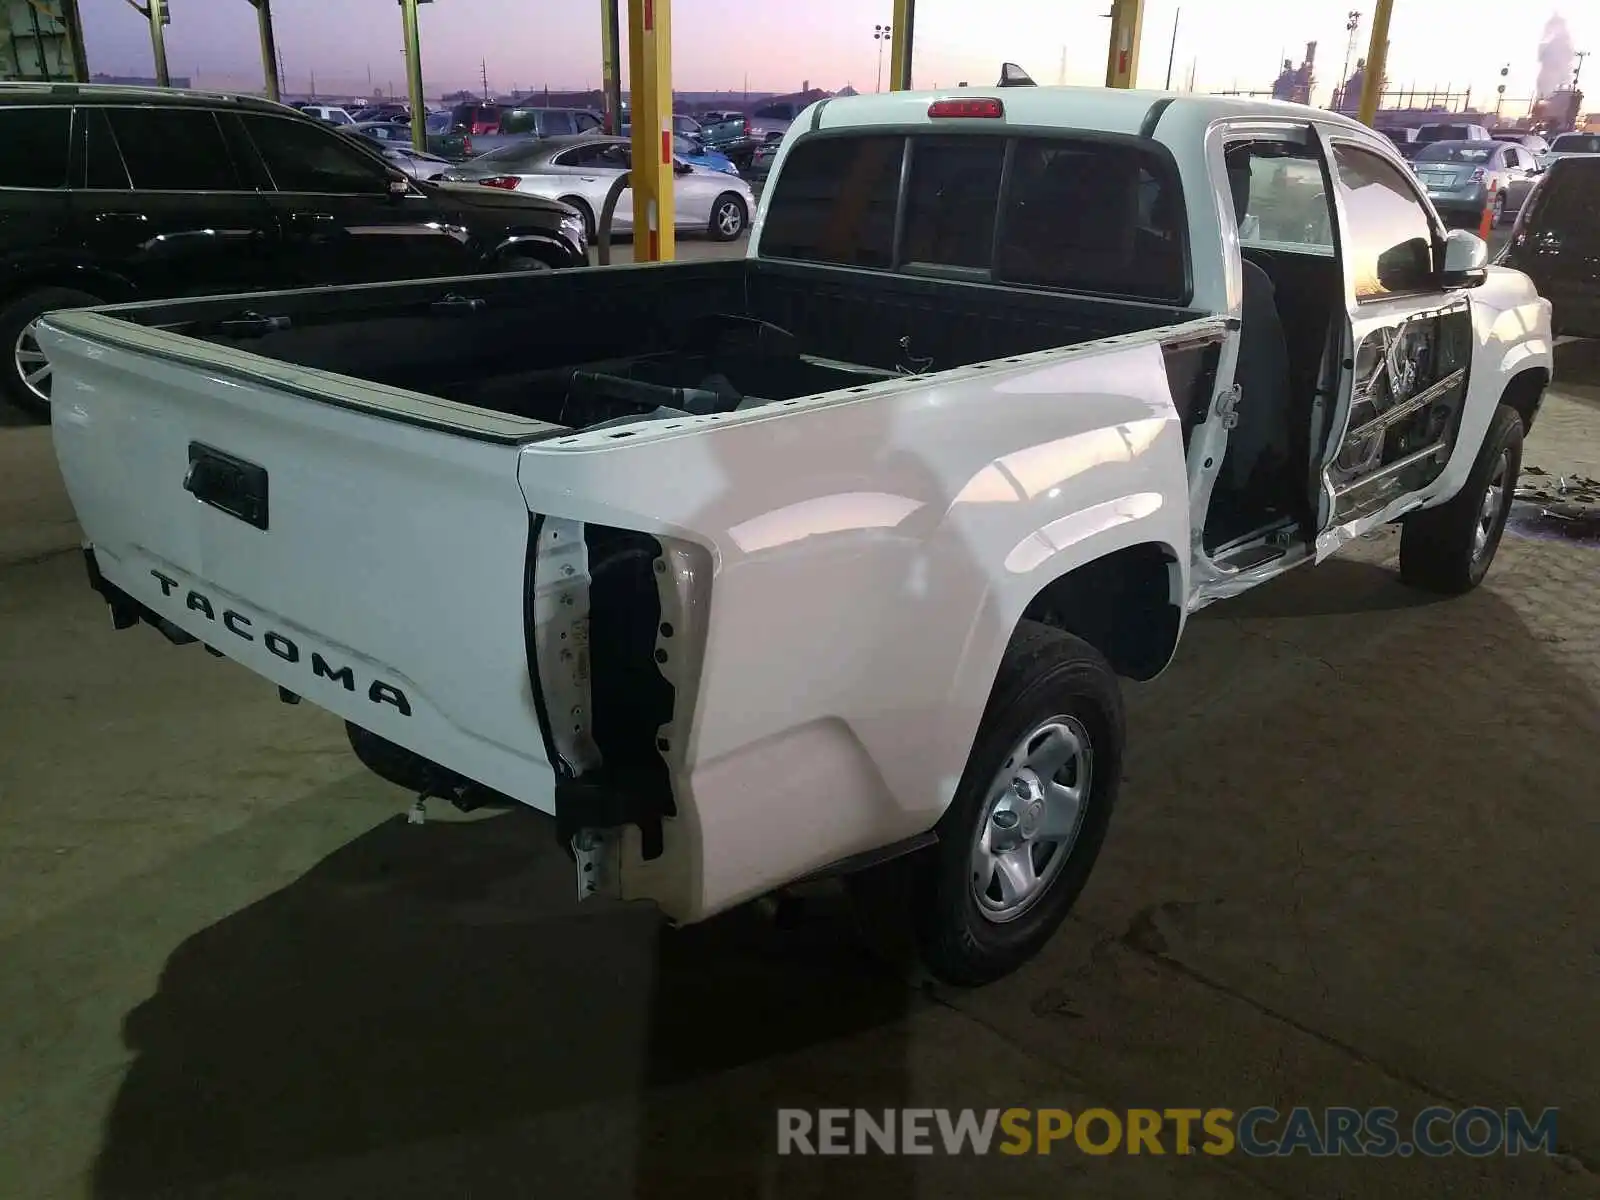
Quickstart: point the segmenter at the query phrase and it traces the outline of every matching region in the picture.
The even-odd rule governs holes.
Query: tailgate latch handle
[[[198,442],[190,442],[188,449],[189,464],[183,482],[183,488],[202,502],[261,530],[268,529],[268,475],[264,468]]]

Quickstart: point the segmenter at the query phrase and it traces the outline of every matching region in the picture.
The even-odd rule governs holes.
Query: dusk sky
[[[741,89],[790,92],[807,80],[818,87],[873,90],[879,63],[872,25],[891,19],[888,1],[827,0],[782,4],[767,0],[673,0],[675,86],[687,90]],[[478,85],[480,60],[486,60],[491,89],[599,86],[599,5],[591,0],[437,0],[422,7],[424,75],[429,94]],[[914,83],[920,86],[994,82],[1002,60],[1018,61],[1043,85],[1066,81],[1098,84],[1104,75],[1107,0],[919,0]],[[1300,60],[1306,41],[1318,40],[1319,102],[1337,80],[1347,53],[1346,14],[1353,7],[1364,11],[1358,54],[1365,53],[1369,0],[1181,0],[1174,84],[1181,84],[1195,59],[1199,90],[1269,88],[1280,54]],[[1534,91],[1541,38],[1554,9],[1483,0],[1398,0],[1391,29],[1390,84],[1473,86],[1474,100],[1491,103],[1500,67],[1509,63],[1507,97],[1526,98]],[[273,0],[279,47],[289,90],[304,91],[314,71],[319,93],[366,92],[368,84],[404,89],[400,9],[395,0]],[[168,0],[174,17],[166,35],[171,71],[210,86],[260,87],[255,12],[246,0]],[[146,75],[152,71],[147,24],[122,0],[80,0],[92,72]],[[1139,85],[1164,85],[1177,0],[1147,0]],[[1600,4],[1565,13],[1575,50],[1600,40]]]

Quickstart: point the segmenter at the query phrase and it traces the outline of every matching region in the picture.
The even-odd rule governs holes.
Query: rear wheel
[[[576,210],[583,219],[587,242],[592,245],[596,239],[596,225],[594,213],[586,202],[582,198],[568,195],[560,198],[560,202]]]
[[[1411,515],[1404,520],[1399,557],[1400,577],[1408,585],[1443,594],[1461,594],[1481,584],[1498,549],[1510,511],[1522,459],[1523,421],[1516,411],[1503,403],[1495,414],[1468,479],[1458,494],[1446,504]]]
[[[37,336],[38,321],[46,313],[57,310],[91,306],[103,303],[99,297],[73,289],[49,287],[25,293],[0,309],[0,346],[5,352],[5,361],[0,367],[0,394],[22,409],[41,415],[48,414],[51,400],[52,370]]]
[[[1117,679],[1103,656],[1081,639],[1033,622],[1023,622],[1005,655],[961,783],[938,828],[939,841],[915,865],[913,908],[920,958],[934,976],[954,985],[981,985],[1015,970],[1040,950],[1062,922],[1086,882],[1105,836],[1120,782],[1124,741],[1123,713]]]
[[[732,193],[725,193],[713,204],[709,230],[712,239],[721,242],[735,241],[745,231],[748,221],[748,211],[742,198]]]

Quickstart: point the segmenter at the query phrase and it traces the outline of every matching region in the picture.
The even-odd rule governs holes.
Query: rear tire
[[[1124,720],[1118,680],[1101,653],[1078,638],[1032,621],[1023,621],[1007,649],[956,795],[937,827],[939,842],[914,863],[912,887],[916,939],[922,962],[935,978],[957,986],[983,985],[1012,972],[1034,956],[1054,934],[1085,885],[1107,831],[1120,782],[1124,749]]]
[[[1493,560],[1505,528],[1520,470],[1524,434],[1522,420],[1514,409],[1502,403],[1497,410],[1466,482],[1452,501],[1404,518],[1399,556],[1400,579],[1408,585],[1440,594],[1455,595],[1470,591],[1481,583]]]
[[[595,215],[587,203],[581,197],[569,196],[560,197],[560,202],[576,210],[583,219],[587,243],[593,245],[596,239],[596,226]]]
[[[0,308],[0,353],[5,357],[0,366],[0,394],[21,409],[39,416],[48,416],[50,410],[51,370],[33,333],[34,323],[43,315],[52,311],[98,305],[104,302],[95,295],[67,288],[47,287],[24,293]]]
[[[709,235],[715,242],[733,242],[747,230],[749,216],[747,207],[741,197],[731,192],[719,196],[712,206],[712,213],[709,225]]]

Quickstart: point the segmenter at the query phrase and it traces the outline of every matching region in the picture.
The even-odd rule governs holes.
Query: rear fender
[[[661,855],[644,858],[636,827],[624,827],[623,892],[655,900],[675,920],[694,920],[839,861],[924,833],[936,823],[955,791],[1007,642],[1033,599],[1055,578],[1120,549],[1138,544],[1188,545],[1187,483],[1181,434],[1159,339],[1147,334],[712,417],[648,423],[566,437],[524,447],[518,471],[530,508],[594,526],[647,534],[658,543],[656,605],[674,635],[654,642],[656,663],[679,691],[661,749],[671,776],[675,815],[664,822]],[[596,618],[587,635],[597,647],[619,632]],[[1187,586],[1186,566],[1175,569],[1175,596]]]

